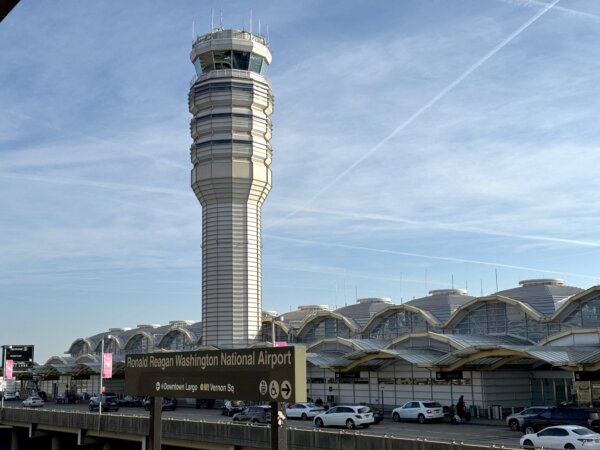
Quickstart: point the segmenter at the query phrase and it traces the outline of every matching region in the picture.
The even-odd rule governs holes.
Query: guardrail
[[[484,446],[453,442],[434,441],[422,438],[412,439],[398,436],[370,434],[366,431],[307,429],[288,427],[288,450],[312,450],[316,449],[339,450],[489,450],[498,446]],[[87,431],[101,431],[110,433],[113,438],[119,434],[131,436],[147,436],[149,431],[149,420],[147,416],[112,415],[106,414],[101,416],[85,412],[68,412],[57,410],[28,410],[21,408],[5,408],[0,413],[0,424],[16,427],[28,428],[33,425],[39,429],[59,430],[68,433],[76,433],[80,430]],[[169,440],[169,445],[177,446],[177,441],[198,442],[198,449],[203,444],[223,444],[258,449],[271,449],[270,428],[263,425],[232,424],[231,422],[165,418],[162,422],[163,445]]]

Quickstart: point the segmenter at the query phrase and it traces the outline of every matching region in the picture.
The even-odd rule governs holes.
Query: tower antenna
[[[211,8],[211,32],[215,31],[214,30],[214,10],[215,9]]]
[[[259,18],[258,20],[258,34],[260,37],[261,33],[261,22]]]
[[[192,24],[192,43],[194,43],[195,39],[195,22],[193,19]]]
[[[220,13],[220,28],[222,31],[223,27],[223,12],[221,8]]]
[[[251,8],[250,13],[250,26],[249,28],[250,34],[253,34],[253,11]]]

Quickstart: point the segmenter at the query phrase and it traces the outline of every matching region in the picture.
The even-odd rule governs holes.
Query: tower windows
[[[198,75],[214,70],[229,69],[233,69],[251,71],[259,74],[264,75],[268,65],[262,56],[254,53],[246,52],[235,50],[224,50],[222,51],[210,51],[202,54],[193,61],[197,76]]]

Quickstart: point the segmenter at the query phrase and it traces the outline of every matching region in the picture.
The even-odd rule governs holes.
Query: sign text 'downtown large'
[[[125,371],[125,391],[129,394],[174,397],[183,397],[213,399],[237,399],[267,401],[293,401],[298,402],[306,400],[306,356],[305,347],[290,347],[180,352],[154,353],[134,355],[127,355]]]

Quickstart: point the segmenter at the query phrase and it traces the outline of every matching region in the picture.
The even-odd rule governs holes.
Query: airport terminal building
[[[202,206],[202,322],[175,320],[166,325],[143,324],[132,328],[113,328],[91,336],[76,338],[63,356],[55,356],[29,374],[38,381],[38,388],[55,395],[66,392],[96,394],[100,389],[99,375],[102,349],[113,354],[113,378],[107,382],[109,391],[124,394],[124,361],[127,354],[273,345],[272,341],[307,347],[307,397],[335,403],[365,403],[390,408],[413,399],[435,399],[446,405],[455,404],[462,394],[467,402],[486,415],[498,409],[575,402],[587,405],[600,397],[600,296],[600,285],[585,289],[565,285],[561,279],[524,280],[519,286],[477,298],[460,289],[432,291],[425,297],[398,304],[386,298],[357,299],[357,303],[334,309],[324,305],[306,305],[288,313],[262,312],[261,209],[271,187],[271,119],[274,97],[264,73],[272,58],[266,38],[241,30],[217,29],[195,39],[189,58],[197,71],[190,85],[189,98],[191,144],[191,185]]]
[[[600,398],[600,285],[586,290],[566,285],[559,279],[523,280],[518,287],[482,297],[474,297],[460,289],[431,291],[429,296],[396,305],[386,298],[359,299],[356,303],[334,310],[324,305],[307,305],[282,315],[272,312],[263,312],[261,336],[252,346],[270,346],[275,332],[275,340],[292,345],[304,345],[307,350],[307,396],[337,403],[365,403],[390,409],[411,399],[435,399],[446,405],[455,404],[460,395],[482,415],[497,413],[497,406],[506,409],[571,402],[587,405]],[[75,393],[98,393],[101,347],[113,354],[113,380],[106,380],[111,391],[123,393],[125,355],[132,353],[180,351],[215,348],[204,345],[201,322],[173,321],[164,326],[148,324],[129,329],[116,327],[92,336],[76,338],[63,356],[55,356],[33,370],[39,387],[49,393],[61,394],[67,389]]]

